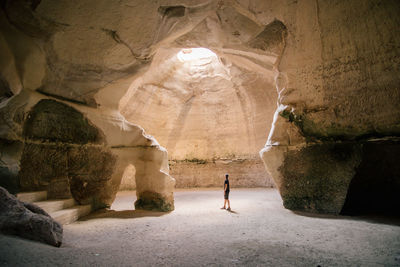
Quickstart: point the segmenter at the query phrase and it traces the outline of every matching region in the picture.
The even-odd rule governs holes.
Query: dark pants
[[[229,191],[225,191],[224,195],[224,199],[229,199]]]

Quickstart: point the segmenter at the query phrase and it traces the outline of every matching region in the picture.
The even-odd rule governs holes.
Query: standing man
[[[229,179],[228,180],[229,175],[227,173],[225,176],[226,178],[224,184],[224,206],[220,209],[225,209],[226,207],[226,203],[228,203],[228,207],[227,210],[229,211],[231,210],[230,206],[229,195],[230,190]]]

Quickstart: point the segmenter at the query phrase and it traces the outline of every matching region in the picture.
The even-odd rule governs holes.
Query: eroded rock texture
[[[279,169],[282,179],[279,183],[284,206],[290,209],[311,211],[316,212],[322,212],[335,213],[342,208],[350,182],[355,174],[355,168],[360,163],[361,157],[361,148],[359,144],[339,143],[326,143],[307,146],[298,150],[286,151],[283,164]]]
[[[24,190],[49,190],[49,197],[67,197],[71,195],[81,203],[93,203],[95,208],[108,206],[113,202],[121,180],[121,172],[130,164],[143,164],[142,171],[135,178],[149,180],[138,184],[137,191],[153,192],[173,209],[173,195],[174,179],[168,175],[167,154],[154,139],[146,135],[142,128],[131,124],[124,119],[115,108],[128,86],[120,86],[148,62],[147,58],[135,52],[147,46],[147,42],[142,46],[132,48],[130,43],[133,39],[125,40],[125,35],[115,30],[116,25],[109,21],[103,23],[104,16],[87,17],[98,3],[80,6],[67,2],[54,4],[46,1],[22,1],[3,1],[1,7],[0,26],[0,42],[1,104],[0,109],[1,177],[0,184],[6,186],[14,193]],[[104,4],[98,11],[102,13],[125,12],[125,7],[118,4],[113,7]],[[100,90],[107,93],[99,107],[94,97]],[[125,25],[139,25],[134,21],[140,17],[129,15]],[[112,81],[116,81],[118,89],[107,87]],[[123,148],[130,153],[120,155],[119,148]],[[108,17],[117,20],[122,16],[114,15]],[[135,32],[131,37],[138,36]],[[153,209],[161,208],[154,205]],[[95,21],[87,22],[100,17]]]
[[[268,171],[281,193],[285,205],[289,208],[320,212],[339,213],[353,181],[363,180],[361,167],[372,150],[367,148],[371,139],[388,137],[393,142],[400,133],[399,53],[400,39],[398,34],[400,5],[396,0],[350,1],[299,1],[263,0],[106,1],[88,0],[78,4],[67,0],[53,1],[5,0],[1,4],[0,67],[0,132],[2,152],[0,165],[4,183],[15,188],[19,183],[20,158],[26,159],[26,150],[42,151],[44,144],[60,163],[60,170],[54,170],[59,185],[67,182],[61,164],[77,151],[62,152],[52,144],[55,132],[65,139],[56,142],[69,143],[80,130],[72,128],[60,133],[58,128],[43,128],[33,136],[41,136],[25,148],[24,127],[28,112],[42,99],[58,99],[84,115],[65,119],[79,121],[75,126],[87,129],[77,135],[90,142],[75,141],[74,149],[90,144],[89,154],[82,153],[82,160],[91,159],[101,162],[110,162],[105,155],[110,152],[116,160],[108,183],[113,192],[118,189],[124,170],[130,165],[134,165],[137,193],[144,207],[161,205],[172,206],[174,180],[169,174],[166,148],[175,167],[194,179],[181,180],[184,185],[190,180],[213,184],[204,176],[197,176],[198,168],[186,167],[186,162],[195,159],[207,162],[231,160],[224,171],[216,170],[211,177],[217,177],[235,168],[237,160],[252,161],[262,147],[261,156]],[[252,168],[248,173],[236,172],[237,176],[260,177],[257,184],[270,184],[269,175]],[[75,174],[82,187],[97,172],[89,166],[84,177]],[[88,119],[94,127],[102,132],[102,137],[95,137],[82,118]],[[98,196],[112,203],[113,194]],[[194,48],[206,48],[213,52],[200,53]],[[53,114],[46,114],[46,120],[53,121]],[[141,126],[160,142],[146,135]]]
[[[10,234],[15,235],[49,244],[57,247],[61,246],[62,242],[63,230],[62,225],[55,221],[42,209],[32,204],[19,201],[17,198],[10,194],[2,187],[0,187],[0,232],[4,234]]]
[[[390,158],[397,158],[396,148],[387,152],[384,144],[378,142],[371,145],[370,140],[387,136],[393,146],[397,141],[393,136],[399,136],[400,109],[399,78],[396,68],[399,62],[399,48],[400,39],[390,30],[399,26],[399,20],[391,16],[400,10],[399,4],[392,1],[370,1],[362,3],[353,9],[348,7],[353,3],[336,1],[324,2],[320,1],[310,2],[297,3],[298,23],[294,22],[297,26],[292,35],[288,35],[285,51],[279,66],[280,73],[284,74],[277,82],[279,96],[272,129],[265,147],[260,153],[267,168],[274,178],[281,193],[285,207],[300,210],[340,213],[347,198],[353,211],[358,208],[368,210],[359,199],[368,202],[380,203],[381,207],[375,210],[383,211],[390,201],[376,201],[372,193],[371,184],[380,185],[375,187],[376,195],[386,195],[385,199],[396,199],[394,191],[386,190],[382,184],[393,184],[395,189],[400,177],[396,172],[389,171],[392,175],[382,175],[370,169],[377,170],[382,163],[370,161],[372,154],[377,153],[369,147],[374,146],[377,151],[385,150],[383,162],[390,162]],[[333,150],[332,147],[342,147]]]
[[[70,188],[72,195],[82,204],[90,203],[91,197],[95,196],[105,194],[110,180],[114,171],[116,157],[112,154],[110,150],[98,147],[80,147],[78,148],[74,148],[69,151],[68,171],[70,182]],[[107,190],[114,191],[109,189]]]
[[[72,196],[81,204],[92,204],[96,207],[109,205],[108,199],[103,199],[102,195],[113,195],[113,190],[108,185],[114,171],[115,157],[108,148],[103,145],[103,134],[95,127],[77,110],[63,103],[53,100],[43,99],[38,102],[28,114],[25,122],[23,135],[25,139],[25,146],[21,158],[21,168],[19,175],[20,190],[25,191],[47,190],[49,198],[68,198]]]
[[[86,144],[90,143],[97,144],[101,143],[103,138],[98,130],[88,122],[88,120],[79,112],[75,109],[62,103],[52,100],[41,100],[32,110],[28,115],[27,119],[24,125],[24,130],[23,134],[25,138],[32,140],[44,140],[50,142],[55,142],[79,144]]]
[[[174,6],[172,10],[180,10],[180,16],[170,16],[160,11],[162,24],[157,33],[158,39],[170,31],[169,37],[164,37],[148,70],[132,83],[126,95],[122,98],[119,106],[122,114],[130,121],[141,125],[161,143],[169,152],[170,160],[174,162],[175,169],[174,174],[178,181],[177,186],[190,187],[222,184],[225,173],[229,172],[232,178],[241,182],[237,183],[232,182],[232,186],[271,186],[273,182],[267,173],[261,168],[245,168],[240,169],[236,166],[238,161],[253,161],[264,144],[271,125],[277,94],[273,78],[277,73],[274,66],[283,51],[287,30],[282,22],[275,20],[263,25],[256,19],[236,5],[209,2],[196,6],[186,6],[185,12]],[[195,159],[210,162],[227,160],[224,168],[216,167],[212,164],[202,166],[205,171],[197,171],[195,167],[184,163]],[[198,58],[190,56],[198,54]],[[248,178],[247,184],[243,176]]]
[[[128,155],[122,155],[111,146],[107,145],[107,141],[112,143],[117,139],[119,143],[125,139],[121,136],[111,135],[114,139],[105,140],[108,132],[118,130],[114,128],[109,129],[109,121],[102,116],[95,116],[91,118],[101,127],[105,127],[106,135],[85,116],[75,108],[56,100],[39,98],[31,110],[24,115],[26,121],[22,120],[23,126],[21,146],[19,153],[14,153],[12,160],[16,162],[17,168],[11,178],[5,175],[2,178],[2,184],[13,188],[15,192],[28,191],[47,190],[49,198],[67,198],[72,197],[81,204],[92,204],[94,208],[109,207],[113,201],[120,185],[121,173],[128,164],[138,164],[144,166],[137,168],[142,171],[135,177],[139,180],[137,191],[152,192],[157,195],[157,200],[151,208],[160,210],[173,209],[173,202],[172,189],[174,185],[173,180],[168,174],[168,166],[161,166],[163,162],[167,162],[166,152],[162,151],[154,144],[152,140],[145,137],[142,129],[138,128],[138,133],[131,135],[128,130],[125,140],[129,140],[133,145],[127,147]],[[14,141],[3,146],[10,150]],[[12,153],[6,153],[4,159],[11,158]],[[164,179],[170,179],[171,183],[161,182]],[[3,169],[7,171],[13,166],[8,166]],[[140,183],[140,179],[149,180]],[[140,152],[145,149],[147,153]],[[115,145],[120,148],[125,146]],[[147,204],[144,208],[150,208]],[[146,161],[150,161],[149,165]]]
[[[273,187],[274,185],[270,179],[264,179],[266,178],[264,165],[261,159],[257,158],[255,159],[227,159],[223,160],[221,159],[208,161],[196,159],[185,160],[181,161],[170,161],[170,173],[176,180],[176,187],[180,188],[201,187],[221,187],[223,184],[222,178],[224,179],[226,173],[230,173],[230,183],[236,187]]]

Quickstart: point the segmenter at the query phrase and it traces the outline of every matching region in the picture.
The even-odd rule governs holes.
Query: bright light
[[[182,62],[186,62],[190,61],[191,62],[202,61],[202,63],[207,63],[211,62],[213,57],[217,57],[215,53],[214,54],[211,50],[204,48],[190,48],[186,49],[182,49],[177,55],[178,59]]]

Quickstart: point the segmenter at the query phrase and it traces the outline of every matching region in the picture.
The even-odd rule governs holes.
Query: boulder
[[[21,202],[14,196],[9,193],[4,188],[0,187],[0,233],[15,235],[25,238],[49,244],[57,247],[61,247],[63,231],[62,225],[52,219],[45,211],[33,204]]]

